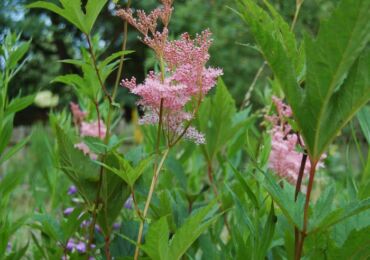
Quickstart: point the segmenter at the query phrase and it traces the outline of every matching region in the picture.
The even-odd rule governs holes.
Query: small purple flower
[[[74,210],[74,208],[73,207],[69,207],[65,209],[64,212],[63,212],[65,216],[67,216],[71,214]]]
[[[12,248],[12,246],[10,242],[8,243],[7,244],[6,250],[8,253],[11,252]]]
[[[77,187],[73,185],[71,185],[68,190],[68,195],[73,195],[77,193]]]
[[[82,228],[86,228],[90,226],[91,221],[89,220],[86,220],[82,221],[82,222],[80,226]]]
[[[78,252],[81,253],[85,253],[86,251],[86,243],[85,243],[81,241],[78,243],[77,243],[75,247]]]
[[[114,223],[113,226],[114,231],[115,230],[119,230],[121,226],[121,224],[119,223]]]
[[[100,226],[96,224],[95,227],[96,232],[101,233],[102,231],[102,230]]]
[[[75,241],[74,239],[69,239],[67,243],[66,248],[68,251],[72,251],[75,247],[76,246]]]
[[[132,209],[132,205],[133,199],[131,195],[126,201],[124,204],[124,207],[128,209]]]

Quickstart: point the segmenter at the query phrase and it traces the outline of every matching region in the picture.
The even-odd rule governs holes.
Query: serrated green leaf
[[[306,36],[305,40],[307,61],[306,92],[305,98],[297,118],[309,152],[314,159],[318,159],[328,144],[355,113],[358,109],[370,99],[369,71],[370,65],[368,54],[364,54],[353,68],[351,69],[357,58],[364,49],[369,40],[370,20],[370,2],[366,0],[353,1],[349,0],[342,0],[337,8],[327,22],[322,23],[318,36],[313,40]]]
[[[98,16],[105,5],[108,1],[109,0],[89,0],[86,5],[86,15],[84,23],[87,30],[89,32],[91,31]]]
[[[97,218],[98,222],[102,229],[104,234],[106,235],[110,234],[112,227],[124,205],[122,202],[126,201],[130,193],[130,189],[128,189],[127,184],[119,177],[108,170],[108,171],[103,172],[102,187],[101,193],[102,209],[98,213]],[[106,159],[106,163],[114,168],[118,167],[119,163],[116,157],[109,153]]]
[[[150,225],[149,230],[145,238],[145,244],[141,247],[146,254],[153,260],[161,260],[168,259],[168,252],[169,248],[168,244],[169,236],[169,229],[166,215]]]
[[[252,202],[254,206],[258,209],[259,208],[259,204],[257,198],[245,180],[239,171],[229,162],[229,164],[237,178],[239,182],[242,186],[244,190],[247,194],[247,195]]]
[[[58,148],[58,157],[60,165],[61,170],[67,175],[76,186],[79,192],[85,200],[89,203],[94,203],[96,196],[96,191],[98,186],[99,174],[99,170],[97,165],[87,156],[83,154],[80,150],[76,149],[67,134],[63,131],[59,125],[56,125],[56,133]]]
[[[256,229],[251,218],[250,217],[246,208],[238,197],[232,189],[226,184],[225,186],[229,192],[231,194],[236,205],[236,215],[239,220],[247,227],[249,232],[252,236],[256,236]],[[253,241],[253,246],[254,244],[254,239]]]
[[[13,121],[14,115],[11,115],[7,117],[0,122],[0,156],[3,156],[4,151],[8,144],[10,140],[13,130]]]
[[[304,206],[304,200],[303,195],[299,194],[297,201],[294,201],[294,192],[293,187],[289,184],[285,182],[284,184],[284,188],[281,188],[275,181],[272,176],[268,173],[264,173],[265,179],[266,180],[263,185],[271,196],[276,204],[278,205],[282,212],[290,222],[296,226],[301,230],[303,227],[303,221],[302,214]]]
[[[15,68],[20,60],[22,59],[29,49],[30,43],[30,41],[26,42],[22,42],[15,50],[11,52],[7,60],[7,69],[11,70]]]
[[[369,235],[370,231],[370,227],[364,229],[358,230],[353,230],[343,245],[339,247],[333,246],[329,247],[328,253],[329,259],[349,259],[353,260],[360,259],[368,259],[370,252],[370,246],[369,248],[370,241],[370,237]]]
[[[28,95],[30,96],[20,97],[19,97],[12,99],[10,103],[7,107],[4,114],[5,117],[11,114],[13,114],[24,109],[32,104],[34,100],[35,96],[36,95]]]
[[[5,154],[1,154],[0,159],[0,165],[6,161],[8,160],[25,146],[29,141],[31,137],[31,135],[29,135],[29,136],[25,138],[19,142],[14,146],[9,149]]]
[[[114,153],[114,155],[118,161],[119,162],[119,166],[118,168],[114,168],[108,165],[101,162],[95,162],[98,164],[104,167],[121,178],[124,181],[131,187],[133,187],[135,183],[152,161],[152,157],[148,157],[140,161],[137,166],[133,167],[123,156],[117,153]]]
[[[273,239],[277,219],[275,215],[274,206],[273,202],[272,201],[269,214],[267,218],[261,235],[260,240],[257,257],[256,259],[264,259],[267,254],[267,252]]]
[[[295,65],[291,57],[299,57],[298,50],[291,48],[297,44],[292,40],[293,38],[291,33],[286,29],[289,28],[281,17],[274,11],[272,17],[252,0],[239,0],[239,9],[241,18],[246,22],[258,45],[262,54],[274,73],[274,75],[285,93],[289,103],[295,111],[298,108],[302,97],[302,89],[298,88],[297,79],[298,77],[295,71]],[[270,4],[269,6],[270,10],[274,10]]]
[[[33,217],[34,223],[30,226],[32,226],[40,230],[46,234],[52,239],[56,242],[64,242],[64,235],[63,231],[54,217],[51,216],[46,214],[36,213]]]
[[[103,7],[104,7],[108,0],[89,0],[86,4],[86,15],[82,10],[82,5],[81,0],[59,0],[62,7],[58,6],[54,4],[43,1],[38,1],[26,6],[29,8],[41,8],[46,9],[55,13],[61,16],[70,22],[74,25],[85,34],[90,34],[96,20]]]
[[[364,199],[366,200],[352,202],[345,206],[341,208],[339,208],[333,211],[324,218],[323,219],[320,223],[315,223],[315,225],[314,225],[310,223],[309,226],[308,231],[309,233],[314,232],[320,232],[327,229],[332,226],[338,223],[358,214],[366,210],[370,209],[370,199]]]
[[[126,50],[124,51],[119,51],[112,54],[103,60],[99,65],[100,70],[101,70],[109,64],[118,58],[119,58],[123,55],[125,55],[133,53],[135,51]]]
[[[214,96],[205,99],[200,108],[198,114],[198,124],[201,132],[205,134],[206,140],[205,147],[210,160],[212,160],[218,151],[225,145],[235,132],[232,128],[232,120],[236,112],[235,102],[234,100],[228,91],[223,81],[219,79],[216,89],[216,92]]]
[[[272,10],[273,18],[251,0],[239,0],[241,17],[247,22],[265,58],[273,71],[275,76],[285,93],[288,101],[292,108],[294,116],[305,142],[311,161],[318,161],[324,151],[340,130],[370,98],[369,75],[368,71],[370,66],[368,51],[363,51],[369,40],[370,22],[368,18],[370,14],[370,2],[366,0],[353,1],[349,0],[342,0],[328,21],[323,23],[315,40],[305,36],[306,65],[306,83],[303,89],[298,86],[297,79],[305,78],[301,76],[297,77],[298,70],[294,71],[294,64],[297,68],[297,63],[291,61],[292,57],[291,51],[287,47],[287,41],[290,37],[286,32],[287,25],[282,26],[281,19]],[[362,52],[362,57],[355,62]]]
[[[366,106],[358,112],[357,117],[358,120],[360,124],[362,132],[364,135],[369,145],[370,143],[370,106]]]
[[[215,207],[216,201],[213,201],[206,206],[200,209],[188,218],[185,222],[177,231],[170,242],[169,249],[168,260],[173,259],[180,259],[184,255],[187,250],[204,231],[221,215],[213,215],[217,207]]]
[[[38,1],[30,4],[25,7],[30,8],[40,8],[48,10],[53,12],[64,18],[68,21],[74,25],[80,30],[85,33],[86,33],[86,31],[82,22],[81,21],[83,20],[82,16],[83,14],[81,10],[81,1],[79,0],[75,0],[77,1],[71,0],[70,2],[75,4],[74,6],[68,5],[68,0],[63,0],[65,1],[60,1],[62,4],[63,8],[60,7],[52,3],[47,2],[43,1]],[[67,2],[67,6],[63,6],[63,5],[66,1]],[[76,15],[76,10],[80,10],[80,12],[77,11],[77,18]]]

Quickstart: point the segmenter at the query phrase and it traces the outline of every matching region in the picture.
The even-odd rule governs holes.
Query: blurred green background
[[[24,94],[34,93],[39,90],[50,90],[54,93],[59,95],[59,108],[65,107],[73,97],[71,89],[65,86],[51,82],[55,76],[70,73],[79,73],[73,65],[56,62],[60,60],[80,56],[80,47],[85,44],[83,35],[70,24],[55,14],[41,9],[28,10],[24,6],[35,0],[0,0],[0,41],[9,30],[18,33],[22,33],[22,40],[32,39],[29,60],[12,83],[10,94],[14,96],[20,91]],[[256,49],[245,25],[232,10],[235,6],[235,0],[174,0],[175,9],[170,27],[171,37],[177,37],[184,32],[188,32],[193,35],[209,27],[213,33],[214,43],[211,49],[211,58],[210,65],[223,68],[224,72],[223,78],[235,99],[240,104],[249,88],[258,69],[263,61],[260,55]],[[105,55],[120,50],[122,42],[123,21],[115,15],[116,6],[111,1],[99,18],[94,33],[99,35],[101,39],[101,47],[106,48]],[[139,82],[144,78],[147,71],[153,67],[154,63],[153,54],[146,46],[141,43],[135,30],[129,27],[127,48],[136,51],[125,64],[122,77],[128,77],[135,76]],[[299,32],[315,34],[319,25],[319,20],[328,16],[338,0],[306,0],[303,5],[295,30]],[[32,107],[17,116],[16,124],[29,124],[39,119],[47,119],[45,111]],[[293,20],[295,9],[295,0],[270,0],[289,23]],[[266,76],[270,71],[265,70],[252,95],[252,103],[258,106],[260,102],[258,93],[263,90],[267,83]],[[157,6],[157,0],[135,1],[131,3],[134,9],[143,9],[149,11]],[[121,88],[119,94],[119,101],[125,104],[126,111],[134,106],[134,98]],[[113,86],[116,75],[113,75],[108,81],[108,86]],[[121,0],[117,4],[124,7],[127,1]]]

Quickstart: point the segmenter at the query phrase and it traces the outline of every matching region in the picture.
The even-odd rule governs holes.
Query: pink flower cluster
[[[103,121],[102,120],[98,121],[88,122],[84,121],[87,114],[86,112],[82,111],[78,105],[72,102],[71,101],[70,105],[73,117],[73,121],[75,125],[79,130],[80,135],[83,137],[87,137],[87,136],[99,138],[103,140],[105,138],[107,129]],[[74,145],[74,147],[82,151],[86,155],[88,155],[91,159],[96,160],[98,156],[90,150],[90,149],[83,141]]]
[[[212,44],[211,33],[208,29],[204,31],[193,39],[186,33],[182,34],[179,40],[169,41],[167,28],[172,11],[172,0],[162,0],[163,7],[155,9],[148,16],[142,11],[137,12],[139,18],[134,18],[132,10],[119,10],[117,14],[138,29],[144,36],[144,42],[155,51],[159,59],[166,67],[162,73],[158,73],[150,72],[143,84],[137,84],[134,77],[130,80],[123,80],[121,85],[127,88],[133,93],[141,97],[137,104],[144,106],[146,114],[139,122],[143,124],[157,124],[160,120],[160,112],[162,112],[162,118],[163,128],[170,134],[169,143],[177,137],[182,136],[193,141],[198,144],[206,142],[204,136],[193,127],[185,126],[185,122],[189,123],[195,115],[201,101],[211,88],[215,86],[217,78],[222,74],[222,70],[217,68],[206,67],[206,64],[210,57],[208,50]],[[157,20],[161,20],[164,27],[161,33],[157,31]],[[193,102],[192,111],[186,113],[185,106],[191,101]]]
[[[172,0],[161,0],[162,6],[155,9],[148,14],[147,14],[142,10],[137,10],[137,18],[135,18],[132,9],[120,9],[115,14],[125,20],[137,29],[144,37],[142,41],[155,51],[157,53],[158,57],[162,57],[164,47],[166,43],[168,36],[168,25],[173,11],[172,4]],[[163,28],[161,32],[157,30],[158,22],[159,20],[163,23]]]
[[[298,133],[293,132],[288,120],[292,118],[292,112],[291,108],[276,97],[272,97],[278,115],[266,116],[266,119],[274,125],[270,131],[272,138],[272,147],[269,158],[269,167],[280,177],[295,185],[297,181],[302,159],[303,153],[299,150],[304,150],[304,144],[303,140]],[[311,168],[311,162],[307,159],[304,171],[304,176],[307,175]],[[316,167],[324,167],[323,162],[320,161]]]

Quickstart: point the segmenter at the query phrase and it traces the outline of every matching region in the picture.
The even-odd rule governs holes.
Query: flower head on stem
[[[272,137],[272,147],[269,159],[269,166],[278,176],[294,185],[296,184],[298,178],[298,174],[300,170],[302,157],[304,149],[304,142],[299,133],[294,132],[289,122],[292,118],[293,114],[291,108],[280,99],[276,97],[271,98],[276,108],[277,115],[266,116],[267,120],[272,123],[272,128],[269,130]],[[307,161],[304,168],[304,176],[308,176],[311,168],[311,162]],[[321,160],[315,167],[320,168],[325,167]],[[325,155],[321,158],[324,159]]]

